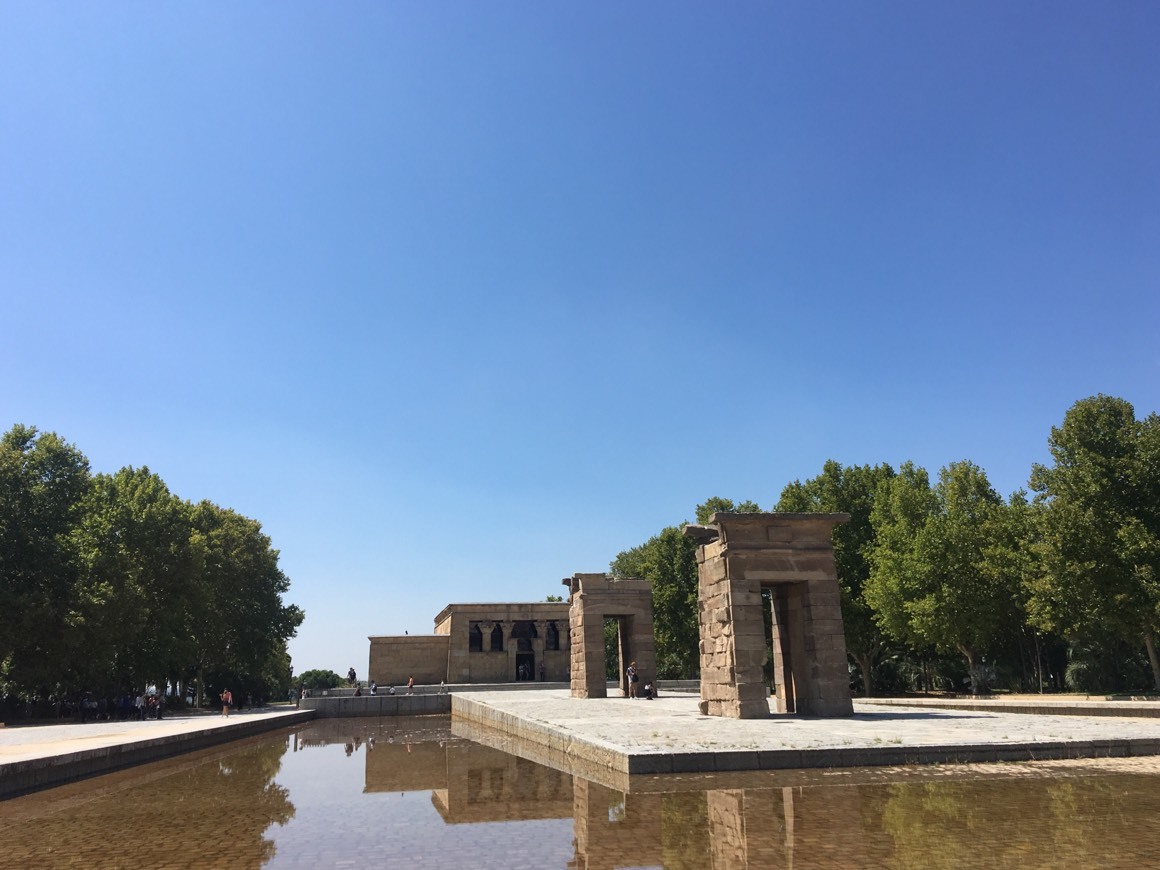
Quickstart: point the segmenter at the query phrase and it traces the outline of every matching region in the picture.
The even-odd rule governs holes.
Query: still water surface
[[[828,868],[1160,868],[1160,761],[1155,759],[966,767],[778,772],[729,775],[634,778],[627,793],[453,736],[447,718],[325,721],[0,803],[0,867],[59,867],[287,867],[526,868]]]

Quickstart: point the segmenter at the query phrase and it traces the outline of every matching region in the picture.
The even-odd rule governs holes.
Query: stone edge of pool
[[[237,716],[235,721],[222,722],[214,717],[205,717],[207,727],[173,733],[113,742],[103,745],[74,750],[53,751],[43,756],[0,763],[0,801],[56,786],[245,738],[273,730],[303,724],[316,716],[312,710],[296,710],[260,716]]]

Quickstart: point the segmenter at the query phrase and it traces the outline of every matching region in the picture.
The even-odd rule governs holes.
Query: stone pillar
[[[773,655],[778,692],[777,710],[822,716],[852,715],[839,593],[831,543],[832,527],[850,518],[845,514],[716,513],[706,526],[687,525],[685,533],[697,541],[702,711],[708,714],[741,718],[758,718],[770,715],[762,670],[766,655],[761,589],[772,586],[776,642]]]
[[[492,651],[491,642],[492,633],[495,623],[491,621],[479,621],[478,624],[481,632],[482,642],[482,649],[484,653]]]
[[[599,795],[603,796],[603,788],[579,777],[573,777],[573,814],[574,834],[573,838],[574,858],[568,865],[580,868],[589,867],[588,861],[592,829],[599,821],[591,816],[592,810],[601,808],[591,806],[589,798],[589,790],[596,790]],[[603,812],[607,813],[606,805]]]
[[[506,660],[504,682],[515,681],[516,677],[516,658],[519,646],[513,636],[516,623],[515,621],[509,621],[505,623],[499,623],[503,629],[503,643]]]
[[[573,697],[607,697],[607,687],[605,675],[603,617],[589,615],[581,617],[571,629],[571,660],[572,664],[571,693]],[[585,652],[598,649],[598,653]]]
[[[542,666],[546,670],[547,663],[545,658],[547,629],[548,623],[546,620],[539,620],[534,622],[536,636],[532,639],[532,646],[535,659],[535,671],[531,679],[538,681],[540,678],[540,670]]]

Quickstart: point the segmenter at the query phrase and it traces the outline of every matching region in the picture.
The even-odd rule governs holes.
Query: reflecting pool
[[[631,868],[959,868],[1160,867],[1160,759],[1054,762],[981,766],[775,772],[632,778],[627,791],[562,772],[453,735],[447,718],[328,720],[0,803],[0,867],[196,867]]]

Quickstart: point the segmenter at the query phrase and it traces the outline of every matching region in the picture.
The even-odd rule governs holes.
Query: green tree
[[[657,677],[664,679],[683,679],[695,677],[699,672],[699,645],[696,550],[695,542],[682,534],[680,527],[669,527],[640,546],[619,554],[610,566],[615,576],[645,579],[652,585],[654,620],[657,656]]]
[[[795,481],[784,488],[776,506],[778,512],[837,512],[850,514],[849,522],[835,527],[833,534],[834,555],[840,590],[847,652],[862,674],[866,695],[873,696],[875,664],[884,647],[884,637],[865,598],[864,588],[870,573],[869,553],[875,544],[875,535],[871,515],[880,484],[894,477],[894,469],[886,464],[843,467],[840,463],[830,460],[825,463],[821,474],[805,482]]]
[[[77,618],[75,605],[77,562],[71,535],[79,519],[82,501],[90,484],[89,463],[80,451],[54,433],[40,433],[33,427],[17,425],[0,437],[0,691],[48,692],[76,663],[69,650],[70,634]]]
[[[647,579],[652,586],[658,677],[664,679],[690,679],[699,676],[698,580],[695,542],[682,534],[683,525],[666,528],[643,544],[621,553],[612,561],[610,569],[614,576]],[[755,502],[746,501],[736,504],[730,499],[712,497],[696,507],[698,522],[707,522],[714,512],[757,512],[761,509]]]
[[[343,678],[335,672],[328,669],[311,669],[300,674],[296,681],[312,692],[335,688],[342,684]]]
[[[289,588],[289,580],[278,567],[278,554],[258,522],[204,500],[193,507],[193,523],[202,563],[197,610],[189,627],[195,651],[193,662],[201,675],[207,670],[236,676],[235,685],[259,683],[272,657],[279,655],[287,639],[292,638],[305,616],[297,606],[284,604],[282,596]]]
[[[997,535],[1003,503],[980,468],[966,460],[942,468],[937,484],[924,495],[920,490],[925,475],[907,467],[887,485],[887,505],[875,513],[878,542],[871,557],[872,570],[866,591],[868,601],[879,616],[880,624],[896,639],[945,652],[958,651],[966,661],[974,692],[980,688],[981,660],[1003,634],[1019,624],[1016,596],[1006,577],[996,575],[986,557]]]
[[[914,555],[914,541],[936,509],[936,503],[926,470],[907,461],[900,468],[896,476],[880,483],[870,517],[876,543],[867,554],[870,572],[864,587],[864,597],[873,611],[875,621],[889,637],[917,651],[930,644],[913,629],[909,614],[909,601],[918,595],[918,576],[921,570]]]
[[[141,687],[148,683],[177,682],[194,656],[188,626],[196,611],[194,605],[200,581],[200,553],[191,541],[192,528],[189,505],[172,494],[161,478],[147,469],[124,468],[113,475],[96,474],[84,505],[84,516],[74,536],[82,565],[78,603],[80,618],[76,639],[88,653],[89,670],[84,683],[95,688]]]
[[[1032,675],[1040,693],[1044,685],[1043,664],[1044,646],[1062,648],[1060,637],[1044,633],[1030,621],[1029,598],[1032,587],[1042,570],[1042,529],[1043,507],[1028,501],[1026,492],[1020,490],[1013,494],[1006,505],[997,515],[991,529],[992,534],[984,555],[982,567],[995,587],[1009,590],[1019,615],[1015,635],[1022,659],[1031,658],[1033,674],[1025,674],[1024,684],[1030,684]]]
[[[1160,690],[1160,667],[1154,637],[1160,625],[1160,420],[1155,413],[1137,421],[1133,406],[1123,399],[1100,395],[1078,401],[1067,411],[1062,426],[1053,427],[1048,442],[1054,465],[1033,467],[1031,482],[1038,503],[1045,507],[1043,520],[1042,571],[1031,587],[1029,606],[1035,624],[1079,640],[1096,637],[1101,631],[1146,647],[1155,689]]]
[[[300,609],[281,600],[289,581],[277,566],[278,556],[257,522],[207,502],[193,506],[173,495],[162,480],[146,468],[125,468],[113,475],[90,476],[88,462],[80,452],[56,435],[17,425],[0,439],[0,692],[22,695],[66,694],[80,689],[111,690],[128,686],[176,684],[193,673],[210,668],[260,696],[289,683],[289,662],[285,645],[303,619]]]
[[[757,503],[750,500],[746,500],[736,504],[730,499],[715,496],[708,499],[703,503],[698,505],[696,509],[697,524],[703,524],[708,523],[712,515],[716,512],[756,513],[762,511]]]

